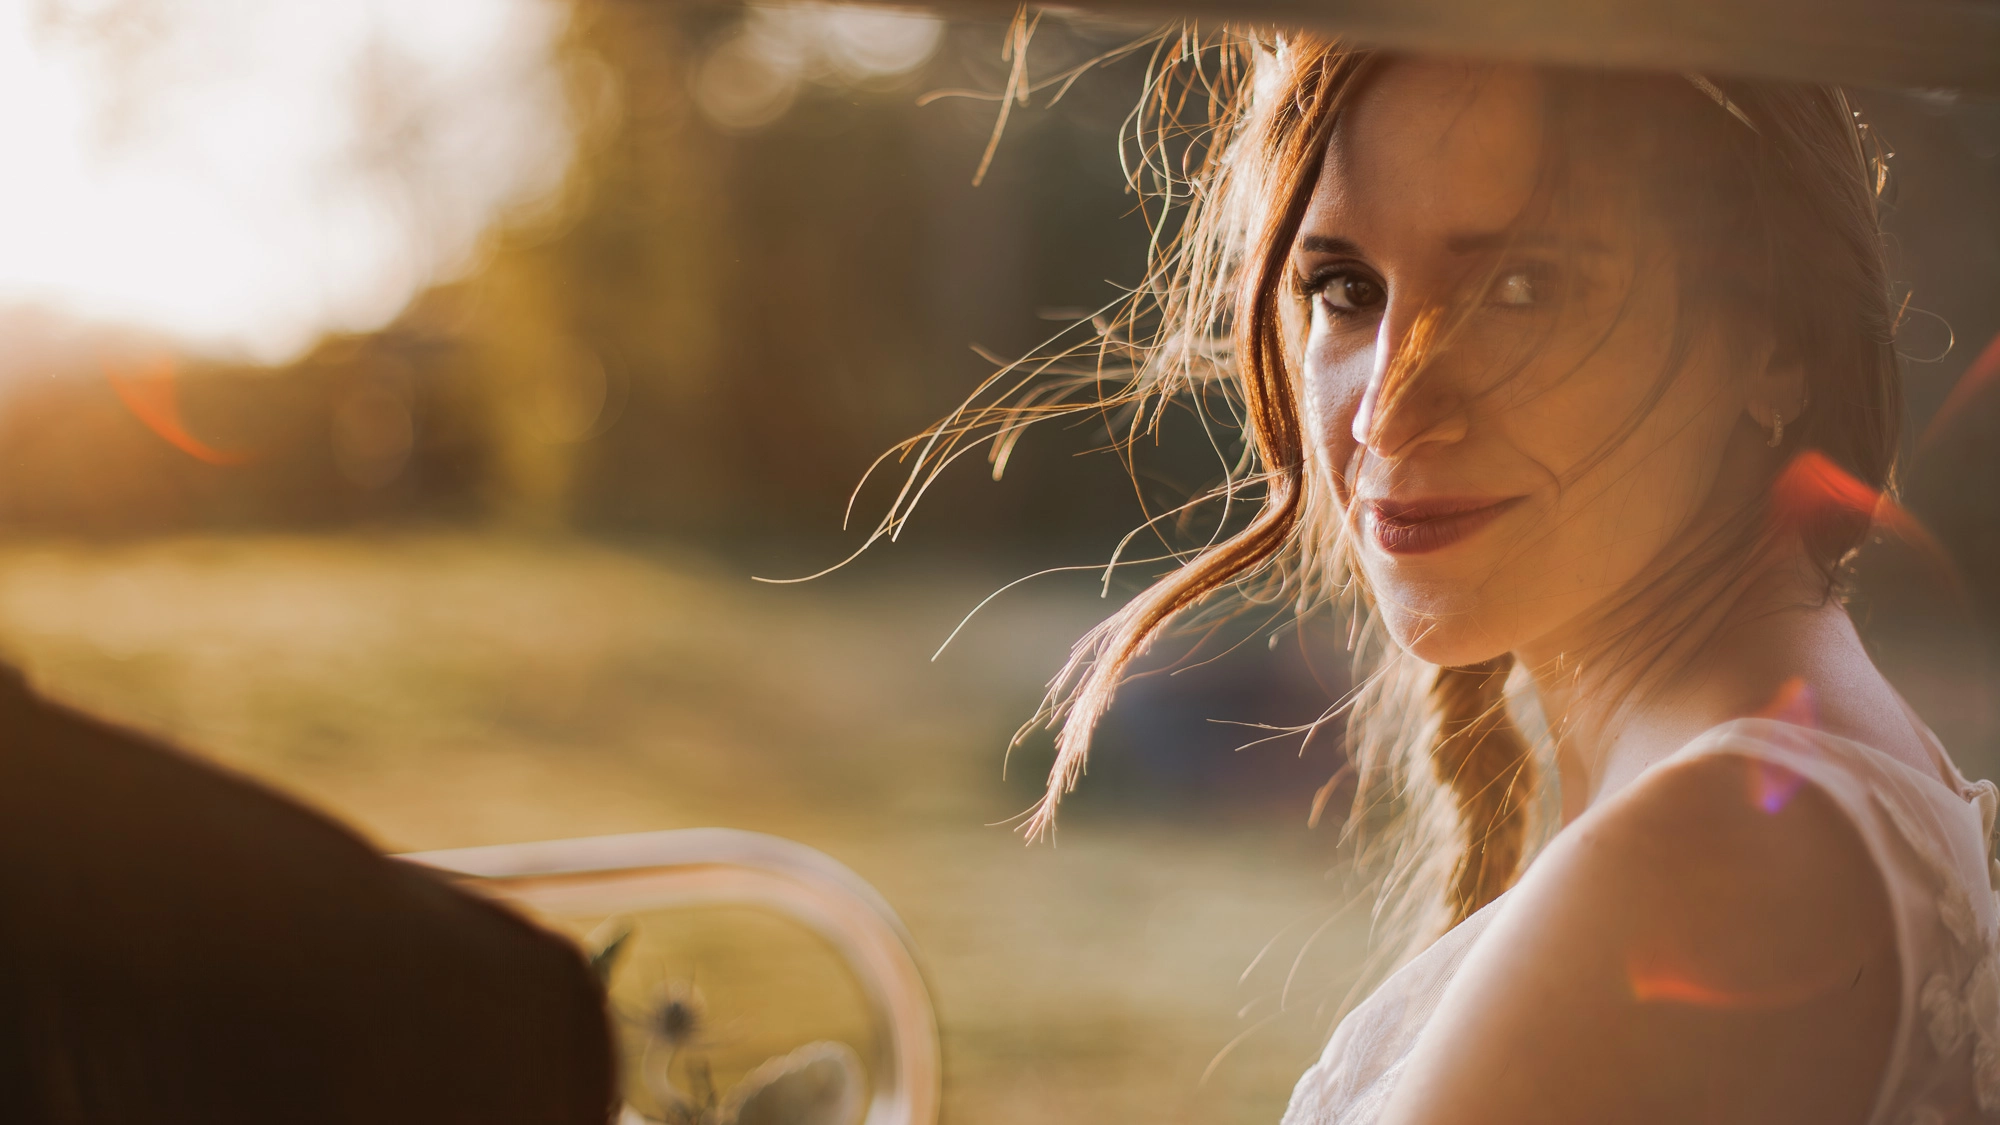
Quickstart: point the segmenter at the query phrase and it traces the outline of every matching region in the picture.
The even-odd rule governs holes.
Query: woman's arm
[[[1900,977],[1887,889],[1857,830],[1826,793],[1803,783],[1774,811],[1765,811],[1774,765],[1722,754],[1666,764],[1576,822],[1530,870],[1452,983],[1416,1048],[1383,1120],[1384,1125],[1510,1125],[1514,1123],[1859,1123],[1869,1115],[1888,1057],[1900,1003]]]

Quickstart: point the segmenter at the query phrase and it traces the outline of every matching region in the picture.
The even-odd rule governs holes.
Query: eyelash
[[[1387,287],[1369,272],[1349,264],[1341,264],[1327,267],[1300,281],[1300,291],[1309,300],[1320,301],[1332,284],[1352,279],[1366,282],[1385,292]],[[1326,309],[1331,315],[1348,316],[1367,310],[1352,308],[1344,308],[1327,304]]]
[[[1555,271],[1545,264],[1531,262],[1497,271],[1488,290],[1485,305],[1506,309],[1517,309],[1546,305],[1556,285]],[[1299,281],[1299,290],[1306,299],[1319,301],[1333,284],[1348,280],[1359,280],[1375,286],[1380,291],[1386,291],[1386,285],[1367,271],[1347,263],[1325,268]],[[1518,304],[1493,300],[1494,295],[1508,280],[1519,276],[1526,280],[1532,297],[1529,302]],[[1345,317],[1368,311],[1377,304],[1355,309],[1328,304],[1323,305],[1330,315]]]

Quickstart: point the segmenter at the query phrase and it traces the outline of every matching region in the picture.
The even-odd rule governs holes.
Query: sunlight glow
[[[420,289],[469,268],[483,230],[512,210],[547,198],[561,183],[573,146],[568,102],[554,56],[566,10],[554,0],[350,0],[0,0],[0,282],[0,306],[22,306],[164,336],[186,351],[278,364],[298,355],[326,331],[368,331],[388,323]]]

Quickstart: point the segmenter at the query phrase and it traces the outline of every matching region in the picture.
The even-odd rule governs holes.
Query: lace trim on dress
[[[1982,926],[1970,892],[1948,863],[1928,841],[1932,834],[1920,831],[1897,801],[1878,802],[1921,861],[1929,867],[1939,887],[1938,920],[1951,939],[1951,950],[1944,964],[1931,973],[1922,985],[1918,1002],[1930,1043],[1941,1058],[1954,1057],[1970,1039],[1973,1091],[1981,1115],[2000,1118],[2000,924]],[[1982,837],[1988,845],[1988,894],[1994,902],[1986,917],[2000,917],[2000,860],[1991,859],[1996,807],[2000,807],[2000,792],[1990,780],[1966,784],[1964,791],[1979,811]],[[1946,1121],[1941,1111],[1929,1106],[1918,1106],[1904,1119],[1912,1125]]]

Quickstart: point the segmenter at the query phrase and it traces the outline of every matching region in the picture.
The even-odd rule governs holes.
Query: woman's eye
[[[1354,312],[1373,308],[1383,303],[1384,295],[1380,284],[1364,275],[1346,273],[1333,275],[1322,282],[1318,290],[1318,298],[1335,311]]]
[[[1548,281],[1535,270],[1523,268],[1502,271],[1489,289],[1488,302],[1495,305],[1518,307],[1531,306],[1545,301],[1547,297]]]

